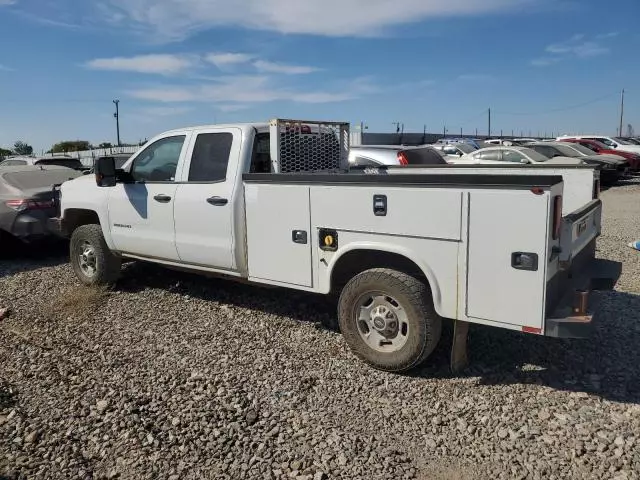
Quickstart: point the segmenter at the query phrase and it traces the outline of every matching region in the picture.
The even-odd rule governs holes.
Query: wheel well
[[[95,224],[100,225],[100,221],[96,212],[90,210],[78,209],[67,209],[64,214],[64,225],[66,232],[70,235],[79,227],[84,225]]]
[[[429,287],[429,282],[421,269],[416,263],[404,256],[399,254],[374,250],[354,250],[343,255],[338,261],[332,270],[331,281],[331,290],[338,293],[346,283],[356,275],[366,270],[374,268],[387,268],[399,271],[423,280]]]

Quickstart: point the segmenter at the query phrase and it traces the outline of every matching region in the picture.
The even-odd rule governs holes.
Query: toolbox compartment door
[[[477,190],[469,192],[467,315],[472,318],[494,322],[542,330],[544,315],[548,238],[550,225],[549,218],[549,194],[537,195],[528,190]]]

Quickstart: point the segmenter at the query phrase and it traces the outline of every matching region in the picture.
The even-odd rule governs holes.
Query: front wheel
[[[105,241],[100,225],[91,224],[79,227],[73,232],[70,242],[70,262],[76,275],[83,284],[93,286],[114,284],[118,277],[121,267],[121,259],[113,254],[109,249]]]
[[[349,346],[356,355],[367,363],[380,370],[395,372],[408,370],[419,365],[432,353],[439,341],[441,333],[441,319],[435,311],[429,291],[426,283],[407,274],[394,270],[379,268],[365,271],[352,278],[342,290],[339,303],[339,321],[341,330]]]

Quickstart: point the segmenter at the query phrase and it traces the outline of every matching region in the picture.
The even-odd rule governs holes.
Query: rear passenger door
[[[242,134],[240,129],[234,128],[200,130],[193,135],[186,162],[182,172],[182,177],[177,189],[174,210],[176,244],[180,260],[185,263],[232,271],[237,269],[234,251],[237,240],[234,228],[234,211],[241,208],[241,197],[237,190]]]

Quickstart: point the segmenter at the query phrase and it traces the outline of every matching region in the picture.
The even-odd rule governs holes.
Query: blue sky
[[[0,0],[0,146],[8,147],[21,138],[41,151],[57,141],[75,139],[116,142],[113,99],[120,99],[122,140],[133,142],[171,128],[196,124],[266,120],[273,117],[314,118],[367,123],[371,131],[393,131],[392,121],[404,122],[406,131],[441,130],[487,133],[487,107],[493,111],[493,133],[583,132],[613,133],[619,122],[620,89],[627,88],[625,125],[630,122],[640,134],[640,2],[633,0],[575,0],[209,0]]]

